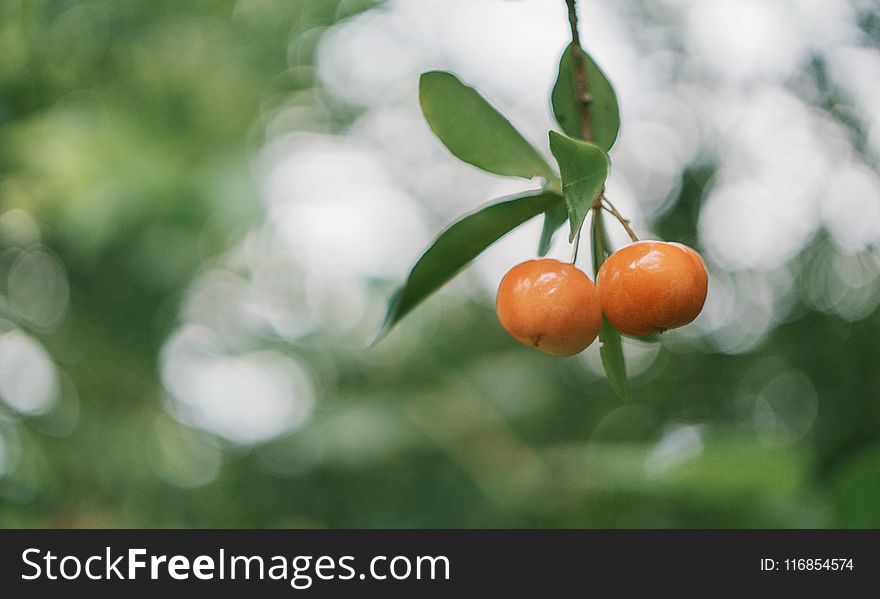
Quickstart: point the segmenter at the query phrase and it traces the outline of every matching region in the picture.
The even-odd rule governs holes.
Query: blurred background
[[[583,41],[618,89],[623,119],[607,193],[643,236],[682,241],[701,249],[712,275],[707,305],[697,321],[653,344],[626,342],[636,401],[622,405],[603,377],[595,347],[574,358],[554,359],[514,343],[494,320],[493,294],[503,272],[536,253],[540,218],[510,234],[370,351],[364,349],[383,317],[386,300],[428,243],[447,223],[499,196],[538,186],[492,176],[456,161],[432,136],[417,107],[418,75],[428,69],[450,69],[480,90],[544,151],[552,124],[548,96],[568,33],[563,0],[155,0],[0,0],[0,527],[879,527],[880,513],[880,4],[874,0],[677,0],[580,3]],[[550,255],[565,258],[570,250],[560,234]],[[627,236],[608,220],[613,242],[623,245]],[[578,263],[590,272],[588,251]]]

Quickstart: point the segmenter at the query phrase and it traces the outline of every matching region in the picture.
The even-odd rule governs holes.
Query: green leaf
[[[601,327],[599,333],[601,361],[611,386],[617,396],[623,400],[630,400],[632,396],[630,383],[626,373],[625,359],[622,348],[621,334],[607,321],[603,314]],[[596,274],[607,257],[607,247],[604,240],[605,236],[602,215],[598,210],[594,215],[591,234],[592,244],[592,255]]]
[[[568,217],[566,205],[561,202],[557,207],[545,213],[544,217],[543,226],[538,249],[538,255],[542,257],[546,255],[549,250],[553,238],[557,230],[564,224]]]
[[[607,154],[594,144],[578,140],[550,131],[550,148],[560,167],[563,193],[568,209],[570,226],[569,241],[571,243],[583,225],[585,219],[595,199],[601,191],[607,178],[609,161]]]
[[[612,86],[605,75],[589,55],[581,50],[586,70],[587,87],[592,99],[588,107],[593,142],[607,152],[611,149],[617,137],[620,126],[620,119],[618,101]],[[562,130],[571,137],[582,139],[582,120],[580,103],[575,95],[572,54],[573,47],[569,45],[561,56],[557,78],[551,94],[551,102],[554,115]]]
[[[631,387],[626,372],[625,359],[623,354],[621,337],[617,330],[603,317],[599,335],[600,343],[600,358],[610,384],[619,398],[626,401],[632,399]]]
[[[512,197],[483,208],[464,217],[447,228],[426,251],[411,270],[405,283],[395,294],[390,302],[386,318],[373,344],[379,341],[391,328],[420,303],[452,278],[490,245],[521,224],[543,212],[549,212],[564,204],[561,196],[555,192],[539,191]]]
[[[464,84],[453,74],[439,70],[421,74],[419,90],[421,108],[430,127],[444,145],[458,158],[479,168],[495,174],[522,177],[528,179],[538,176],[550,179],[555,177],[555,173],[541,154],[514,127],[509,121],[489,104],[476,90]]]

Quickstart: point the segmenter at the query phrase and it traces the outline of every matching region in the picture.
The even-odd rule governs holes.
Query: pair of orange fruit
[[[497,295],[496,310],[502,326],[517,340],[552,355],[573,355],[586,349],[597,337],[603,313],[612,326],[620,332],[631,336],[643,336],[682,326],[694,320],[701,311],[707,294],[708,276],[703,260],[695,250],[682,244],[656,241],[637,241],[610,255],[600,269],[594,284],[586,274],[574,265],[553,259],[533,259],[515,266],[502,278]]]

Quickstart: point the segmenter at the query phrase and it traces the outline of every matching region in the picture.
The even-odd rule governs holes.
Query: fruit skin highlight
[[[534,259],[514,266],[501,280],[496,299],[496,310],[500,323],[508,333],[523,344],[535,347],[541,351],[556,356],[576,355],[590,345],[597,336],[601,325],[601,307],[598,292],[595,285],[585,273],[572,264],[552,259]]]
[[[677,243],[645,240],[632,243],[613,253],[601,267],[597,277],[597,284],[603,312],[608,321],[620,332],[632,336],[643,336],[682,326],[694,320],[704,305],[708,288],[708,274],[701,256],[690,247]]]

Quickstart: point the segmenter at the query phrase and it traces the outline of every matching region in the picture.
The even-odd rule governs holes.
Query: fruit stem
[[[620,213],[610,201],[603,193],[600,197],[600,205],[617,219],[626,231],[634,243],[640,240],[630,226],[630,221],[621,215]],[[604,201],[604,205],[601,204]]]
[[[581,235],[580,229],[576,234],[573,244],[572,256],[570,262],[573,264],[575,264],[577,257],[579,248],[579,244]]]
[[[570,47],[572,55],[573,77],[576,98],[580,106],[582,130],[582,135],[585,141],[592,141],[592,130],[588,107],[593,98],[588,90],[586,74],[578,30],[578,21],[576,9],[576,0],[566,0],[571,34],[571,40]]]

